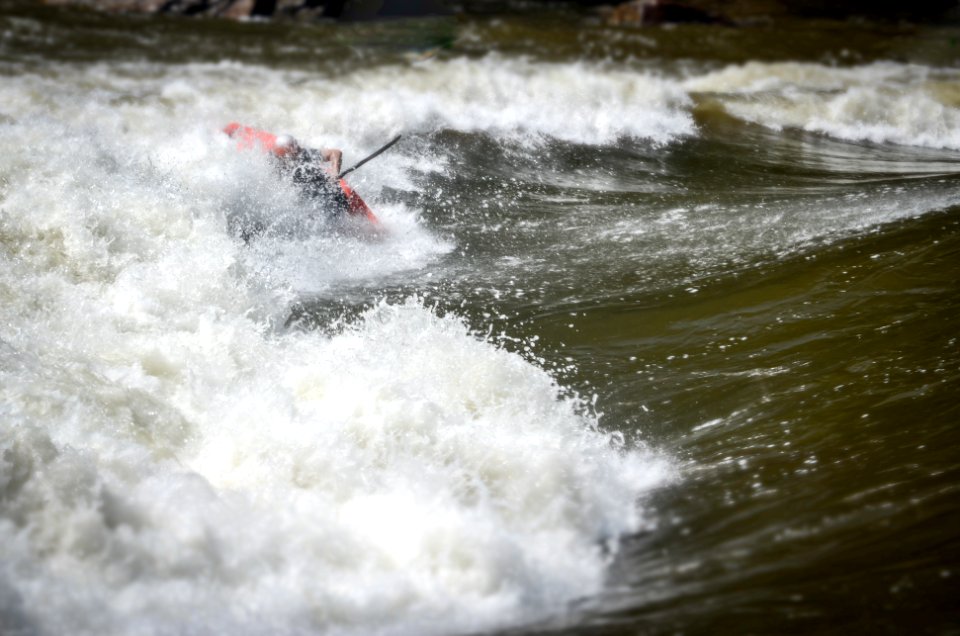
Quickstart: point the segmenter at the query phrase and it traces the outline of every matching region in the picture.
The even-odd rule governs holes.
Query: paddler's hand
[[[320,150],[322,159],[326,162],[330,163],[331,165],[329,170],[332,175],[337,175],[341,172],[342,156],[342,152],[338,149],[330,149],[324,148]]]

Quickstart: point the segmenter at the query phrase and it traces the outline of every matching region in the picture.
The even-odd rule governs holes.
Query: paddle
[[[395,138],[374,152],[351,167],[341,172],[337,175],[337,179],[340,179],[351,172],[354,171],[363,165],[381,154],[398,142],[401,139],[402,135],[397,135]]]

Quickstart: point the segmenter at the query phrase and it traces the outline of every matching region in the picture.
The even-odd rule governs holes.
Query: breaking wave
[[[826,134],[839,139],[960,150],[960,75],[957,71],[885,62],[853,68],[840,68],[808,63],[752,63],[730,67],[686,81],[685,86],[690,92],[717,97],[729,113],[738,118],[774,129],[792,128]]]

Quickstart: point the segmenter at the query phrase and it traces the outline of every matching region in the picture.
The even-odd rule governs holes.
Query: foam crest
[[[106,88],[130,93],[130,102],[158,99],[178,115],[217,126],[227,116],[298,137],[308,144],[355,148],[359,156],[371,151],[398,132],[430,133],[442,130],[483,133],[523,141],[534,141],[546,137],[586,144],[608,144],[622,138],[648,139],[661,144],[694,133],[689,97],[675,81],[635,70],[585,62],[548,64],[492,55],[478,59],[430,60],[426,62],[366,68],[338,77],[294,71],[277,71],[240,63],[188,64],[173,69],[139,64],[123,69],[131,75],[146,72],[133,88],[100,67],[79,71]],[[61,72],[79,72],[66,67]]]
[[[955,88],[960,76],[957,72],[903,64],[881,63],[851,68],[837,68],[814,64],[790,63],[767,64],[755,62],[729,68],[688,80],[685,85],[691,92],[709,94],[719,98],[725,109],[735,117],[776,129],[793,128],[827,134],[840,139],[960,150],[960,103]]]
[[[46,607],[43,617],[26,610],[24,620],[55,632],[59,620],[78,633],[129,632],[135,624],[147,634],[175,627],[202,633],[320,630],[332,633],[443,633],[529,618],[568,599],[600,589],[606,560],[601,545],[644,524],[633,499],[666,477],[668,466],[640,451],[620,449],[539,369],[470,335],[464,324],[412,303],[379,306],[339,337],[295,333],[276,340],[260,337],[239,319],[224,318],[186,334],[161,333],[149,341],[117,335],[94,356],[98,373],[78,373],[32,360],[11,371],[27,354],[4,351],[4,481],[10,505],[5,508],[11,559],[22,572],[17,591],[20,607]],[[39,600],[53,589],[60,591],[53,611]]]
[[[608,144],[622,138],[648,139],[661,144],[694,132],[694,127],[688,111],[689,99],[674,83],[651,75],[585,63],[540,63],[490,56],[480,59],[460,59],[365,71],[351,75],[339,89],[344,107],[329,99],[331,108],[325,111],[333,129],[347,129],[355,113],[344,105],[360,103],[366,119],[385,129],[431,132],[440,129],[487,133],[495,136],[529,140],[547,137],[584,144]]]

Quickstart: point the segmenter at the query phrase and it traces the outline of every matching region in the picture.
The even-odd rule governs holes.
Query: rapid
[[[533,15],[459,17],[350,24],[267,23],[110,16],[0,0],[0,634],[572,634],[950,631],[960,628],[954,605],[960,573],[960,408],[960,28],[851,22],[649,29],[610,28],[568,7]],[[381,220],[333,222],[312,210],[263,154],[242,152],[220,130],[230,120],[293,135],[304,145],[342,147],[348,166],[399,133],[404,141],[348,178]],[[247,243],[237,229],[251,222],[268,229]]]

